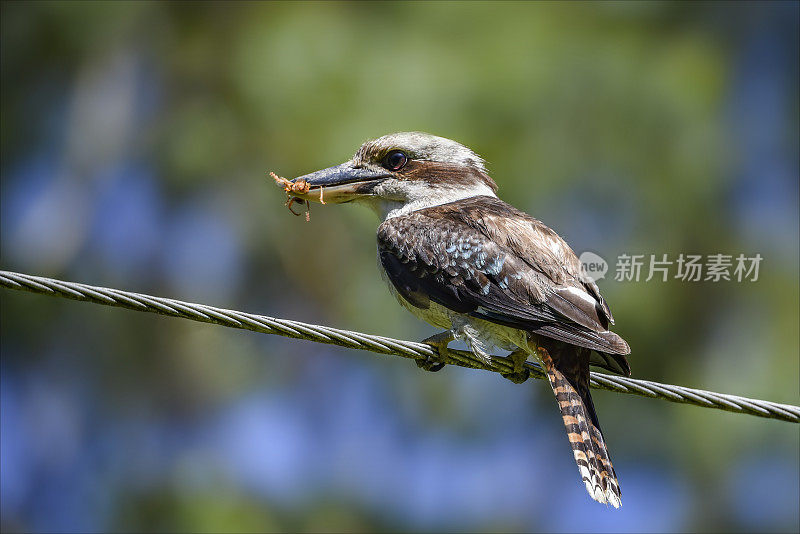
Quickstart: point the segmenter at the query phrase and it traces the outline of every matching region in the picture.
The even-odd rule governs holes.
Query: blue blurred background
[[[225,3],[2,3],[0,267],[409,339],[420,339],[434,332],[395,304],[375,269],[374,215],[356,207],[315,207],[310,224],[289,214],[265,171],[292,177],[346,160],[365,139],[399,130],[422,130],[459,140],[485,157],[503,198],[550,224],[579,251],[592,250],[612,262],[620,254],[762,254],[758,282],[600,282],[622,335],[631,343],[634,376],[795,404],[800,403],[798,220],[798,3]],[[800,433],[796,425],[600,391],[594,397],[623,489],[623,509],[615,512],[591,501],[580,482],[551,393],[542,382],[514,385],[493,374],[450,367],[435,375],[421,372],[408,360],[3,290],[0,294],[0,505],[2,531],[622,531],[798,531]]]

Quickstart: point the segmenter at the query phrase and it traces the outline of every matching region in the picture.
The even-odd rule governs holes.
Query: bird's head
[[[307,185],[308,192],[291,194],[305,200],[337,203],[360,201],[368,204],[385,217],[479,195],[496,196],[497,185],[487,174],[483,160],[468,148],[452,140],[418,132],[401,132],[387,135],[364,143],[349,161],[296,178],[293,182],[303,180]]]

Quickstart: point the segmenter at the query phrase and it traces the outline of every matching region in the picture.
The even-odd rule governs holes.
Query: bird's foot
[[[528,357],[528,353],[522,349],[518,349],[510,354],[508,357],[513,361],[514,369],[511,373],[503,373],[500,375],[514,383],[519,384],[525,382],[530,376],[530,372],[524,365]]]
[[[447,346],[454,338],[453,333],[449,331],[445,331],[426,338],[421,342],[431,346],[437,351],[440,356],[446,356],[450,350]],[[444,368],[446,364],[438,360],[433,356],[429,356],[425,359],[416,359],[415,362],[420,369],[431,372],[437,372]]]
[[[530,374],[527,369],[523,369],[522,371],[518,372],[506,373],[502,373],[501,376],[511,381],[516,384],[520,384],[528,380]]]

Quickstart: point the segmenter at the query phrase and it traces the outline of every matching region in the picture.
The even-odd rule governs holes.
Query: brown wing
[[[622,338],[606,329],[611,315],[606,313],[604,303],[599,304],[584,287],[577,276],[580,268],[574,254],[558,236],[541,223],[495,198],[476,197],[471,199],[425,209],[385,221],[379,228],[378,239],[380,260],[390,280],[401,295],[414,305],[423,308],[432,300],[452,310],[515,328],[527,330],[572,344],[611,354],[628,354],[629,348]],[[559,244],[567,248],[560,253]]]
[[[583,277],[579,259],[565,241],[542,222],[496,198],[486,197],[474,197],[463,202],[452,215],[460,218],[463,222],[476,228],[489,238],[502,244],[532,268],[542,273],[551,282],[546,302],[549,306],[575,322],[595,331],[606,331],[614,322],[610,309],[600,294],[597,285]]]

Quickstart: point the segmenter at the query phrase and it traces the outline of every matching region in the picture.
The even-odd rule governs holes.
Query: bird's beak
[[[307,191],[303,192],[301,188],[297,188],[291,195],[304,199],[326,203],[340,203],[350,201],[360,197],[371,195],[373,187],[390,176],[389,172],[379,168],[356,167],[350,161],[336,166],[320,170],[294,179],[291,183],[301,185],[305,182]]]

